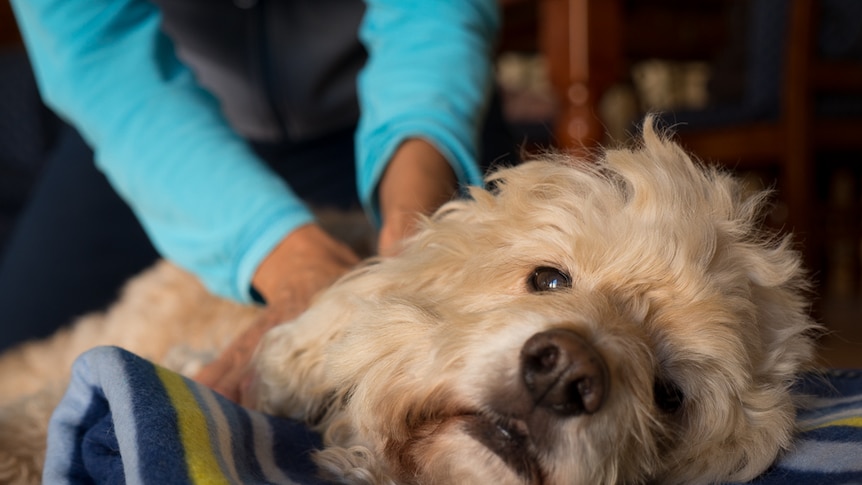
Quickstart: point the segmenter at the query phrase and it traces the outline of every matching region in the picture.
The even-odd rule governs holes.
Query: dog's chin
[[[463,431],[470,437],[495,454],[509,469],[526,483],[542,483],[544,474],[541,468],[530,443],[528,426],[524,421],[486,413],[468,413],[459,417]]]
[[[507,418],[494,412],[462,410],[420,426],[423,430],[401,447],[390,450],[394,474],[407,483],[439,484],[460,483],[490,483],[496,485],[529,485],[546,483],[546,472],[542,469],[528,432],[527,425],[522,421]]]

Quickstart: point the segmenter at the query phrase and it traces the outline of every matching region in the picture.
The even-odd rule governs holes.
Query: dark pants
[[[124,282],[153,263],[158,256],[131,210],[114,191],[93,163],[93,153],[72,127],[64,126],[58,135],[56,147],[45,162],[42,174],[17,222],[0,261],[0,351],[25,340],[48,335],[77,316],[103,308],[116,298]],[[353,129],[348,129],[321,140],[298,144],[256,145],[255,150],[287,181],[300,197],[315,205],[328,205],[343,208],[358,206],[355,184]],[[513,162],[517,154],[502,120],[498,105],[494,103],[483,137],[485,167],[496,161]]]
[[[60,134],[54,151],[43,167],[43,171],[24,210],[19,216],[0,263],[0,349],[30,338],[46,336],[76,316],[103,307],[116,297],[121,283],[156,260],[157,255],[130,209],[117,195],[94,165],[92,153],[75,131],[66,127]]]

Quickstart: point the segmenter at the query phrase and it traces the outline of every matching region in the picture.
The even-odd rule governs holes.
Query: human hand
[[[400,249],[400,243],[403,238],[413,233],[420,215],[427,215],[433,212],[441,205],[451,199],[457,189],[457,179],[447,160],[429,143],[421,139],[410,139],[403,143],[396,152],[384,173],[379,184],[378,197],[383,222],[378,241],[378,253],[385,256],[397,254]]]
[[[315,223],[301,227],[289,234],[263,261],[251,281],[267,302],[267,308],[261,318],[234,340],[217,359],[203,368],[194,378],[234,401],[247,406],[253,404],[253,398],[248,391],[253,377],[249,364],[260,340],[266,331],[275,326],[296,317],[305,310],[316,293],[332,284],[335,280],[354,266],[360,260],[350,248],[331,237]]]

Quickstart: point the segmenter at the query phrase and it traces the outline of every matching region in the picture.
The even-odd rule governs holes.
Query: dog
[[[763,472],[792,443],[796,403],[790,388],[800,373],[813,367],[817,325],[808,314],[810,285],[791,238],[762,229],[769,193],[750,191],[730,174],[697,163],[647,119],[637,148],[607,150],[593,162],[552,154],[489,174],[486,188],[469,188],[469,197],[449,202],[422,223],[396,257],[369,259],[321,294],[304,314],[267,332],[256,352],[253,390],[259,410],[304,421],[324,437],[314,459],[324,474],[340,482],[430,484],[467,483],[527,484],[708,483],[750,480]],[[73,342],[82,327],[100,328],[101,343],[118,343],[157,361],[173,358],[172,368],[190,373],[182,357],[221,348],[255,317],[257,310],[214,300],[191,277],[165,263],[131,283],[119,303],[104,314],[89,317],[53,342],[36,343],[0,362],[0,385],[7,386],[8,367],[31,365],[21,376],[44,399],[20,399],[0,413],[0,450],[7,450],[9,417],[23,414],[21,403],[55,403],[62,385],[43,385],[69,363],[44,350]],[[39,469],[39,456],[24,466],[22,457],[15,458],[19,467]],[[183,331],[167,329],[164,322],[187,322]],[[123,328],[114,338],[104,328]]]

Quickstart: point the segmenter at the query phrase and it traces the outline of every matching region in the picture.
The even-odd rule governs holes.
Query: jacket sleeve
[[[357,172],[360,199],[366,210],[380,223],[376,189],[387,162],[405,139],[417,137],[430,142],[448,159],[461,184],[480,185],[483,181],[477,162],[479,127],[485,114],[493,80],[493,51],[500,22],[497,0],[368,0],[366,15],[360,30],[360,37],[369,52],[369,59],[360,77],[358,85],[361,117],[357,137]]]
[[[41,93],[47,104],[75,126],[94,149],[97,164],[136,213],[160,253],[199,276],[212,292],[241,301],[250,301],[250,279],[261,260],[288,232],[312,220],[311,214],[286,185],[258,159],[243,140],[231,130],[221,113],[216,99],[198,85],[189,69],[178,61],[170,41],[159,29],[160,13],[151,3],[141,0],[11,0],[35,69]]]

